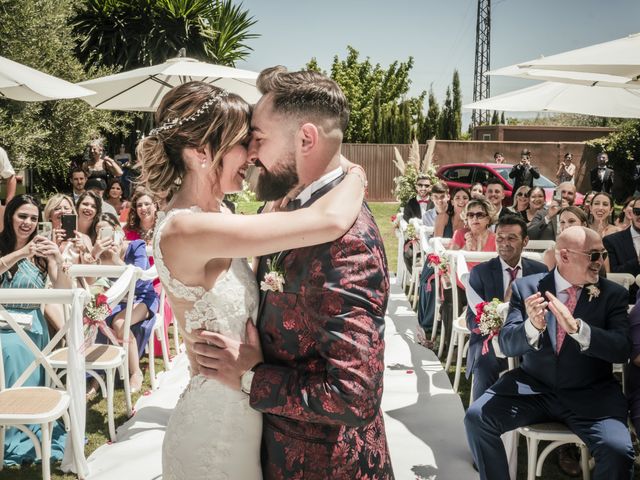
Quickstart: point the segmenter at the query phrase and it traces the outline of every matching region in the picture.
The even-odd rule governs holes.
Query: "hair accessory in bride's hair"
[[[210,107],[220,99],[228,96],[229,92],[225,90],[218,90],[211,93],[208,98],[200,107],[196,112],[189,116],[181,119],[180,118],[174,119],[169,119],[157,128],[152,129],[149,133],[149,135],[157,135],[158,133],[178,127],[188,122],[196,120],[200,116],[209,110]]]

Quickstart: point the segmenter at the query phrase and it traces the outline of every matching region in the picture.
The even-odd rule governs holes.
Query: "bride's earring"
[[[202,162],[201,164],[201,168],[204,168],[202,169],[206,168],[206,162]]]

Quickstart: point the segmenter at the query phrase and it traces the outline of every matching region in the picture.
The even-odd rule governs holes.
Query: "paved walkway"
[[[400,288],[392,284],[392,292],[389,304],[385,336],[386,344],[385,358],[387,366],[382,407],[384,411],[387,433],[396,480],[421,479],[458,480],[477,479],[477,474],[472,468],[463,425],[464,410],[458,395],[454,394],[448,378],[435,354],[414,342],[414,332],[417,325],[416,317]],[[164,431],[171,412],[188,380],[186,356],[182,354],[176,357],[173,368],[161,375],[158,389],[150,395],[141,397],[136,404],[136,415],[117,429],[118,443],[101,446],[89,458],[91,473],[88,480],[120,480],[132,478],[139,480],[161,479],[161,448]]]

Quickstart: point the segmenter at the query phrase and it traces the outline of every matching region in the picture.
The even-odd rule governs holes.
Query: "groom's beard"
[[[258,160],[256,164],[260,173],[258,179],[255,191],[257,199],[263,201],[269,201],[281,199],[299,182],[294,159],[287,159],[287,161],[276,165],[271,172]]]

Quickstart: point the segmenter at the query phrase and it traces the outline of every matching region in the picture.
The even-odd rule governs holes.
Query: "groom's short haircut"
[[[337,128],[344,134],[349,120],[349,108],[347,100],[339,85],[333,80],[317,72],[309,70],[290,72],[284,66],[274,66],[261,71],[256,83],[258,90],[264,95],[271,94],[274,112],[290,115],[295,115],[303,120],[308,119],[327,121],[333,123],[332,127]]]

